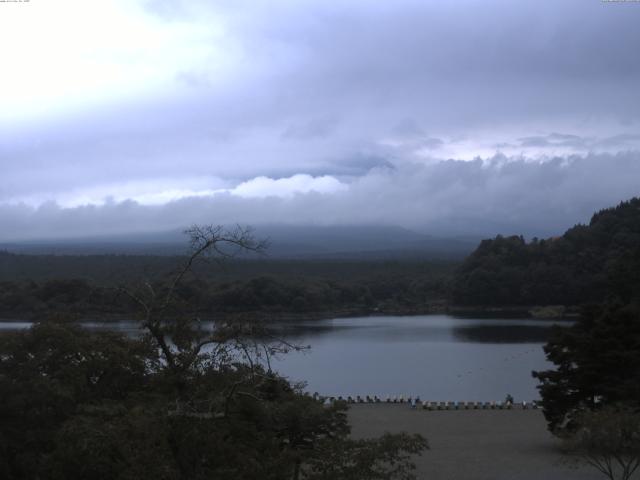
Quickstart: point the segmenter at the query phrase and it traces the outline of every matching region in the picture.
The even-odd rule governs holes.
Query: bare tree
[[[172,273],[168,281],[155,285],[148,280],[134,288],[120,286],[119,290],[136,303],[141,313],[141,326],[151,337],[159,349],[166,368],[175,373],[182,373],[188,371],[200,360],[203,349],[208,346],[213,346],[216,353],[222,353],[229,340],[234,339],[236,348],[244,344],[241,339],[255,337],[256,326],[246,325],[228,325],[222,322],[218,323],[213,330],[206,330],[198,318],[185,317],[184,312],[175,311],[176,291],[188,275],[192,273],[197,262],[209,259],[219,262],[247,252],[264,253],[268,242],[257,240],[250,228],[237,226],[231,229],[210,225],[203,226],[195,225],[184,232],[189,238],[190,252],[183,264]]]
[[[613,406],[594,411],[586,411],[578,419],[579,428],[565,438],[566,446],[599,471],[610,480],[629,480],[640,465],[640,413],[622,406]]]

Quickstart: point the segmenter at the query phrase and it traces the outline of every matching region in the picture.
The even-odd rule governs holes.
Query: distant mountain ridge
[[[407,257],[461,259],[473,250],[479,239],[466,237],[444,238],[430,236],[399,227],[389,226],[329,226],[259,225],[254,230],[255,237],[268,239],[270,244],[266,255],[273,258],[343,258],[348,259],[403,258]],[[15,253],[71,255],[82,254],[123,254],[178,255],[187,252],[187,237],[177,230],[136,234],[19,242],[0,244],[0,249]]]

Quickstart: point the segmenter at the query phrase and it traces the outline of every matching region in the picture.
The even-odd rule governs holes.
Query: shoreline
[[[561,306],[504,306],[498,307],[456,306],[437,303],[415,307],[389,308],[376,308],[372,309],[358,307],[324,311],[300,312],[274,312],[256,311],[234,312],[189,312],[188,316],[199,317],[204,321],[225,320],[238,320],[268,322],[290,322],[313,321],[331,319],[382,316],[409,316],[432,315],[440,314],[463,318],[476,318],[532,319],[566,321],[576,321],[579,317],[578,308],[574,306],[567,307]],[[67,312],[68,318],[81,322],[87,322],[116,323],[126,321],[135,321],[136,313],[124,314],[120,313],[116,314],[97,313],[80,315],[73,312]],[[18,314],[12,314],[5,317],[0,316],[0,323],[37,322],[40,315],[31,313],[22,315]],[[41,315],[43,317],[52,316],[65,317],[65,312]]]

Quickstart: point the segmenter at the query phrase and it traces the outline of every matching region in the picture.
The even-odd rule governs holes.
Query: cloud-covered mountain
[[[204,195],[188,196],[164,203],[146,205],[132,200],[108,201],[101,205],[86,205],[66,208],[50,202],[36,207],[21,204],[0,205],[0,240],[5,241],[99,236],[103,235],[134,234],[183,228],[194,223],[265,225],[270,224],[330,226],[389,226],[400,227],[435,236],[492,236],[499,233],[546,237],[563,231],[576,223],[588,221],[592,212],[639,194],[640,154],[631,151],[624,153],[550,158],[544,161],[496,156],[486,160],[464,161],[439,161],[427,164],[406,163],[395,167],[377,167],[358,177],[348,180],[320,178],[320,185],[338,185],[340,188],[314,189],[314,177],[303,180],[304,190],[295,190],[296,178],[255,182],[250,195],[245,191],[240,195],[232,189]],[[283,193],[271,189],[279,182],[285,182],[291,187]]]
[[[422,234],[398,227],[380,226],[348,226],[276,225],[258,225],[252,229],[254,238],[267,241],[268,247],[263,255],[242,255],[247,258],[284,259],[395,259],[425,258],[430,259],[461,259],[472,251],[480,239],[471,237],[441,238]],[[0,249],[13,253],[69,255],[108,254],[179,255],[188,253],[188,238],[180,231],[173,230],[127,235],[101,235],[97,236],[0,243]]]

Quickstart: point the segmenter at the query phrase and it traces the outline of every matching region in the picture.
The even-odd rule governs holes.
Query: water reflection
[[[509,392],[518,400],[539,398],[530,371],[548,369],[542,348],[555,322],[546,320],[467,318],[455,318],[444,314],[406,317],[383,316],[279,323],[273,325],[275,335],[291,343],[312,346],[309,351],[289,353],[273,360],[272,367],[292,380],[308,382],[308,390],[330,395],[420,395],[423,399],[438,400],[486,401],[502,399]],[[86,322],[84,326],[93,330],[114,330],[132,336],[141,334],[138,323],[125,321],[114,323]],[[2,330],[27,328],[29,323],[0,324]],[[214,325],[210,322],[203,322],[203,328],[210,329]]]
[[[293,380],[307,380],[308,390],[337,395],[415,395],[434,400],[464,400],[486,401],[502,399],[508,392],[518,399],[532,400],[539,397],[530,371],[550,368],[541,349],[556,322],[545,320],[515,319],[457,318],[445,315],[430,315],[406,317],[368,317],[292,323],[277,325],[279,335],[295,343],[311,346],[311,351],[302,353],[292,353],[281,358],[275,364],[279,371]]]
[[[382,341],[401,342],[405,341],[414,342],[418,339],[424,342],[454,341],[472,343],[546,343],[556,321],[521,319],[460,318],[441,315],[425,316],[396,317],[384,316],[299,322],[277,323],[273,325],[274,333],[289,340],[299,340],[306,341],[325,336],[335,336],[377,342]]]
[[[545,343],[548,339],[552,329],[548,326],[512,325],[482,325],[480,326],[460,326],[452,328],[453,335],[462,342],[481,343]]]
[[[0,322],[0,332],[4,331],[9,332],[9,331],[24,330],[30,328],[32,324],[31,322],[11,321]]]

